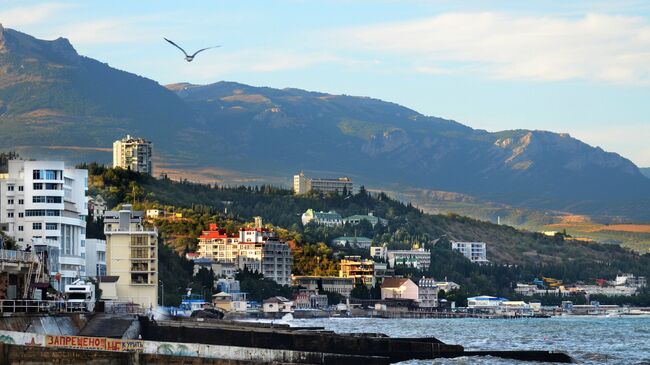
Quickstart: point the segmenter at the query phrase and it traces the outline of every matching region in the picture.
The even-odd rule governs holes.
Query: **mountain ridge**
[[[145,137],[154,142],[159,160],[186,169],[218,168],[286,179],[298,171],[332,176],[349,175],[359,183],[371,186],[418,188],[462,193],[513,206],[587,213],[606,219],[650,220],[650,182],[632,162],[614,153],[590,146],[568,135],[544,131],[516,130],[493,133],[472,128],[455,121],[421,114],[398,104],[367,97],[329,94],[292,88],[278,89],[226,82],[203,85],[180,83],[164,87],[152,80],[124,71],[114,69],[104,63],[79,55],[65,38],[43,41],[18,31],[2,29],[0,35],[0,127],[3,132],[0,148],[23,146],[22,155],[70,158],[76,162],[100,156],[91,149],[110,146],[114,140],[128,133]],[[73,153],[60,147],[85,147]]]

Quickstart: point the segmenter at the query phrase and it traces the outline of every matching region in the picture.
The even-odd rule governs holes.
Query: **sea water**
[[[563,317],[519,319],[409,319],[349,318],[297,319],[291,322],[291,326],[319,326],[337,332],[362,332],[383,333],[392,337],[422,337],[433,336],[446,343],[462,345],[467,350],[539,350],[565,352],[582,364],[643,364],[650,365],[650,317],[619,317],[563,316]],[[475,358],[467,358],[409,361],[400,364],[519,364],[519,361],[498,359],[489,357]]]

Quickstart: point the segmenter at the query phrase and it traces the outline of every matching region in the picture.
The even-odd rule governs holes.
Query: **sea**
[[[340,333],[366,332],[375,333],[383,333],[392,337],[435,337],[446,343],[462,345],[467,350],[542,350],[568,353],[579,364],[641,364],[650,365],[650,317],[645,316],[613,317],[581,316],[563,316],[561,317],[521,319],[391,319],[367,318],[339,318],[295,319],[291,321],[291,326],[317,326]],[[465,357],[463,358],[408,361],[399,364],[419,365],[424,364],[524,364],[529,362],[499,359],[491,357]]]

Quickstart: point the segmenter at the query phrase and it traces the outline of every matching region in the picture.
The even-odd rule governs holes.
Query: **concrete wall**
[[[28,346],[0,343],[0,364],[34,364],[57,365],[151,365],[157,364],[176,365],[197,365],[201,364],[210,365],[250,365],[259,363],[251,361],[229,360],[201,358],[191,358],[179,356],[175,356],[152,354],[128,353],[121,353],[102,351],[80,350],[74,350],[58,348],[45,348],[35,352],[33,347]]]

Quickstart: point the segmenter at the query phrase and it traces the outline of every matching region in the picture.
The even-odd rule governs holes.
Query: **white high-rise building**
[[[137,138],[127,135],[126,137],[113,143],[113,167],[119,167],[130,170],[151,175],[153,170],[152,167],[153,143],[142,138]]]
[[[83,169],[66,168],[64,162],[56,161],[33,161],[11,160],[8,165],[8,173],[0,175],[0,220],[8,235],[14,238],[19,246],[24,249],[30,246],[35,252],[47,252],[49,273],[53,281],[52,285],[60,290],[78,278],[86,275],[85,252],[86,217],[88,213],[88,201],[86,195],[88,188],[88,171]]]
[[[479,263],[485,263],[489,262],[487,259],[487,254],[486,243],[482,242],[452,242],[452,249],[458,251],[462,254],[472,262]]]
[[[86,274],[88,277],[105,276],[107,272],[106,269],[106,241],[98,239],[86,239]]]
[[[301,172],[293,177],[293,190],[296,195],[301,194],[305,194],[311,191],[326,193],[335,193],[341,195],[353,194],[353,182],[349,177],[331,178],[309,178],[305,176],[304,172]]]

